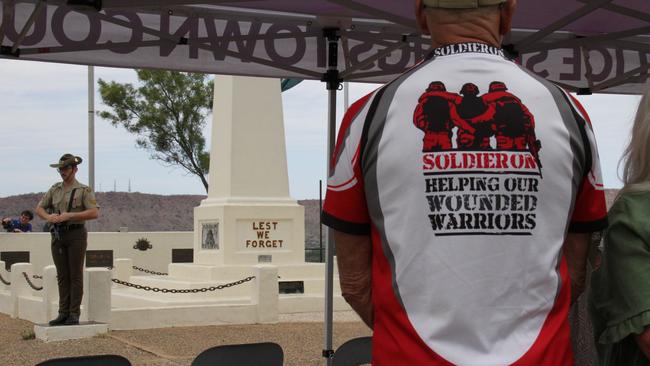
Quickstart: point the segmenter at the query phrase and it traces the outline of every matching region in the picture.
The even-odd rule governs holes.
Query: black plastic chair
[[[355,338],[347,341],[343,344],[334,352],[333,359],[333,366],[357,366],[371,363],[372,353],[372,337],[361,337],[359,338]]]
[[[118,355],[98,355],[94,356],[84,356],[60,358],[43,361],[35,366],[132,366],[131,362],[127,359]]]
[[[230,365],[237,366],[256,366],[260,365],[269,366],[282,366],[284,357],[283,350],[278,344],[268,342],[266,343],[260,343],[218,346],[210,348],[200,353],[192,362],[191,366],[226,366]]]

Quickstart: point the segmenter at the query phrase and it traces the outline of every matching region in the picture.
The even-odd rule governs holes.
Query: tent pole
[[[88,185],[94,192],[95,188],[95,158],[94,154],[95,150],[94,113],[94,68],[92,65],[88,67],[88,166],[89,172]]]
[[[324,28],[323,33],[327,41],[327,48],[328,66],[326,72],[321,80],[327,83],[328,97],[328,146],[326,163],[329,178],[331,169],[330,162],[335,146],[336,123],[337,93],[341,84],[338,68],[338,55],[339,41],[340,37],[338,28]],[[334,353],[332,344],[333,334],[333,272],[334,242],[331,229],[328,228],[326,238],[325,277],[324,312],[325,334],[323,356],[326,360],[326,365],[331,366],[333,361],[333,355]]]

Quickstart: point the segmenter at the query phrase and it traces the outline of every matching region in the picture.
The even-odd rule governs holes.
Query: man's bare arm
[[[98,218],[99,214],[99,210],[97,207],[93,207],[80,212],[65,212],[60,215],[60,222],[71,221],[81,221],[90,220]]]
[[[86,220],[96,219],[99,215],[99,209],[95,207],[79,212],[65,212],[61,214],[48,214],[41,206],[37,206],[35,210],[36,214],[43,219],[51,223],[58,223],[65,222],[71,220],[77,221]]]
[[[573,304],[584,290],[585,289],[586,267],[590,243],[591,241],[591,233],[569,233],[567,236],[563,245],[563,252],[567,261],[571,284],[571,303]]]
[[[333,230],[336,246],[336,251],[342,295],[349,304],[359,315],[364,322],[371,328],[373,327],[373,310],[371,286],[372,250],[371,240],[370,236],[364,235],[352,235]]]
[[[47,211],[39,205],[39,206],[36,207],[34,211],[40,218],[48,222],[51,222],[51,215],[47,213]]]

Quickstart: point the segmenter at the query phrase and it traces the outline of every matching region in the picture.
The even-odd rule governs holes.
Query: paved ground
[[[240,325],[164,328],[147,330],[113,331],[103,336],[86,339],[45,343],[36,339],[27,339],[33,330],[33,324],[27,321],[12,318],[0,313],[0,364],[4,366],[31,366],[46,359],[71,356],[97,354],[119,354],[129,359],[133,365],[152,366],[179,366],[190,365],[194,357],[204,350],[215,345],[248,343],[270,341],[281,345],[285,354],[285,365],[305,366],[314,365],[323,365],[322,351],[324,335],[323,318],[321,312],[280,317],[280,323],[269,325]],[[371,331],[351,312],[335,313],[334,321],[334,348],[351,338],[370,335]]]

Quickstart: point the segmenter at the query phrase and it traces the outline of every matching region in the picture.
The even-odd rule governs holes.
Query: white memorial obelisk
[[[268,262],[279,264],[295,264],[304,263],[304,208],[289,196],[289,192],[280,80],[276,79],[233,76],[216,76],[214,83],[213,117],[208,197],[194,210],[194,263],[202,265],[241,265]]]

